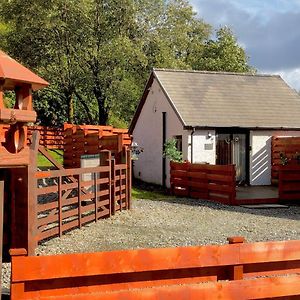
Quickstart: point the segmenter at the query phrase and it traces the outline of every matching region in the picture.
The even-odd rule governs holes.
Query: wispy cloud
[[[244,46],[250,58],[250,63],[260,71],[267,70],[272,73],[281,73],[284,78],[288,78],[297,89],[300,89],[300,79],[298,70],[300,69],[300,0],[198,0],[191,0],[191,3],[199,14],[203,19],[217,28],[220,26],[227,25],[231,27],[236,35],[240,44]]]

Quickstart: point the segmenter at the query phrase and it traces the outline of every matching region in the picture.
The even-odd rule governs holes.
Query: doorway
[[[236,167],[236,180],[239,185],[249,184],[249,151],[246,150],[249,149],[249,132],[237,132],[227,133],[221,132],[217,134],[216,163],[220,165],[225,165],[234,164]]]

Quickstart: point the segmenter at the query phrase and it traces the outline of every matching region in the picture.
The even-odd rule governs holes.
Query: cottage
[[[236,164],[237,182],[252,185],[269,185],[271,181],[271,136],[300,136],[300,96],[284,82],[280,76],[276,75],[244,74],[198,71],[190,71],[154,69],[147,83],[142,97],[129,129],[133,136],[133,140],[145,150],[134,164],[134,176],[144,181],[169,186],[169,162],[162,157],[164,143],[171,138],[177,139],[178,148],[183,154],[183,159],[195,163],[224,164]]]

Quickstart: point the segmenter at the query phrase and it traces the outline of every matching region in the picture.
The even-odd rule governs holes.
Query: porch
[[[279,192],[278,187],[274,186],[239,186],[241,187],[236,187],[236,201],[238,205],[264,204],[277,204],[279,201]]]

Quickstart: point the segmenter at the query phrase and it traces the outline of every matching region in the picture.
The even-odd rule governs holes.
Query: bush
[[[179,151],[176,146],[176,140],[173,138],[168,140],[167,141],[164,145],[165,149],[163,153],[163,156],[167,158],[171,161],[176,162],[183,162],[182,156],[182,152]]]

